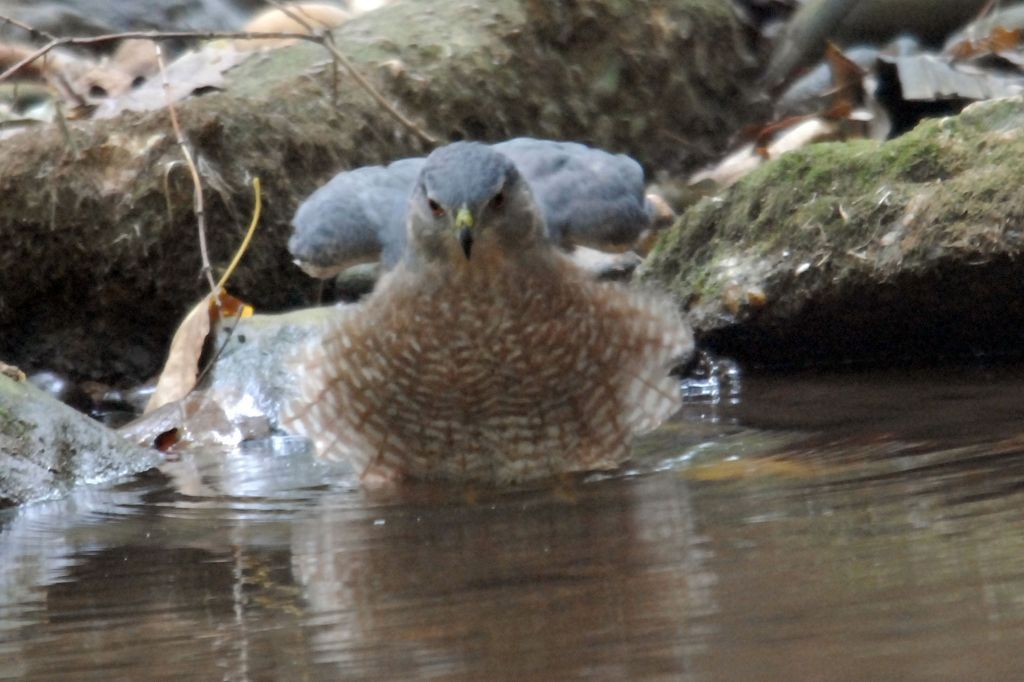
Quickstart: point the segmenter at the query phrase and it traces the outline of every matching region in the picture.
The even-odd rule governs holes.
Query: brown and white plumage
[[[678,386],[668,373],[674,363],[693,351],[692,334],[671,303],[655,295],[592,280],[542,238],[531,194],[507,159],[483,146],[461,143],[438,150],[428,161],[409,208],[411,255],[385,276],[366,301],[339,309],[319,338],[306,344],[294,359],[298,396],[284,411],[284,426],[310,437],[322,456],[350,460],[364,477],[411,477],[496,482],[520,481],[570,471],[611,468],[626,460],[632,435],[654,428],[679,405]]]

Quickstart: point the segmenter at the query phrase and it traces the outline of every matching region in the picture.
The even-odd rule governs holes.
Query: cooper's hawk
[[[305,345],[295,359],[298,398],[284,410],[284,426],[310,437],[322,456],[350,459],[363,477],[410,477],[502,482],[519,481],[563,472],[616,467],[627,458],[630,436],[656,427],[679,403],[678,387],[668,370],[693,350],[692,334],[671,302],[654,295],[592,280],[554,247],[531,186],[502,147],[460,142],[435,150],[421,165],[404,208],[407,243],[399,261],[362,303],[339,308],[319,339]],[[606,208],[629,203],[611,194],[596,197],[590,212],[611,224],[630,212]],[[563,198],[565,206],[595,189],[584,174],[573,198]],[[395,207],[383,200],[380,214],[386,220]]]

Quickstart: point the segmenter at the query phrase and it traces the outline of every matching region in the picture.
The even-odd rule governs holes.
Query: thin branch
[[[354,65],[335,45],[332,34],[328,32],[318,41],[345,69],[362,88],[384,109],[403,125],[412,132],[424,142],[431,145],[438,145],[438,138],[426,132],[392,106],[377,89],[370,84]]]
[[[157,42],[186,39],[211,40],[254,40],[277,39],[300,40],[319,44],[330,53],[336,62],[341,64],[357,83],[382,108],[397,121],[424,142],[431,145],[437,144],[438,140],[400,112],[360,73],[356,67],[337,47],[330,32],[311,35],[306,33],[284,32],[228,32],[208,31],[204,32],[186,31],[159,32],[155,31],[134,31],[87,37],[50,38],[49,42],[17,62],[0,74],[0,83],[20,70],[58,47],[70,45],[79,46],[100,44],[130,39],[146,39]],[[0,14],[0,20],[8,21],[26,30],[32,31],[31,27],[19,24]],[[306,22],[296,19],[301,24]]]
[[[435,137],[424,131],[393,107],[387,100],[361,73],[356,67],[337,47],[333,39],[333,34],[323,26],[314,26],[311,22],[312,17],[304,16],[300,8],[290,8],[274,0],[267,0],[267,2],[307,30],[312,38],[330,52],[336,63],[340,63],[354,80],[383,108],[404,126],[411,130],[423,141],[431,145],[435,145],[439,142]]]
[[[165,94],[167,108],[178,145],[181,149],[193,181],[193,190],[194,210],[196,218],[203,272],[207,279],[212,295],[216,300],[217,292],[217,287],[213,277],[207,244],[205,224],[205,214],[201,179],[190,148],[183,134],[170,93],[170,84],[167,78],[165,64],[159,43],[155,43],[156,57],[162,79],[162,83]]]
[[[44,47],[30,54],[18,61],[6,70],[0,74],[0,82],[2,82],[15,73],[42,57],[61,44],[60,39],[49,41]]]
[[[7,24],[10,24],[27,32],[32,36],[41,36],[51,41],[59,40],[57,37],[43,30],[36,28],[10,17],[0,16],[0,20]]]

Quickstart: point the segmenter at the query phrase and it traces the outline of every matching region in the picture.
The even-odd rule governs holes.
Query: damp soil
[[[662,679],[995,680],[1019,678],[1024,660],[1024,366],[744,377],[737,393],[698,390],[678,418],[640,444],[634,465],[621,471],[506,493],[425,486],[371,493],[358,489],[348,471],[314,462],[299,442],[284,439],[256,443],[234,453],[185,456],[117,486],[87,489],[67,499],[0,512],[0,677],[31,680],[148,679]]]

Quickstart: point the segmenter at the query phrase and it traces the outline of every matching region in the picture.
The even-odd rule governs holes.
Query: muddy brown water
[[[503,494],[423,486],[385,495],[360,492],[345,471],[314,462],[296,443],[283,439],[226,455],[185,457],[131,481],[0,514],[0,678],[36,680],[606,679],[759,680],[1024,680],[1024,368],[1002,368],[744,378],[739,399],[695,399],[674,422],[642,442],[635,465],[625,471]]]

